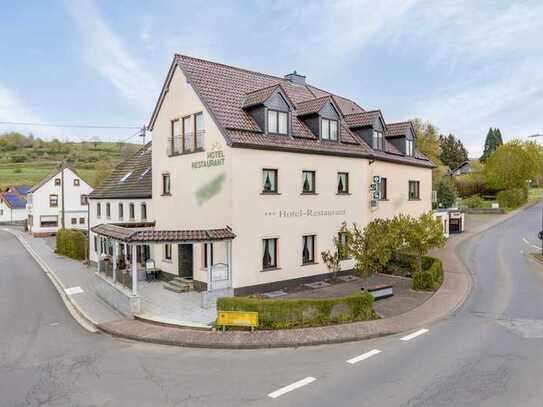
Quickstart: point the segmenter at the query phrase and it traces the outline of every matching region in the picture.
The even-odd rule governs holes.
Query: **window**
[[[135,207],[133,203],[130,203],[129,206],[129,217],[131,220],[135,219]]]
[[[54,194],[49,195],[50,207],[58,207],[58,195]]]
[[[58,216],[40,216],[40,227],[57,227],[58,225]]]
[[[80,198],[80,203],[83,207],[84,206],[88,205],[88,195],[81,195]]]
[[[101,203],[97,203],[96,208],[97,213],[97,217],[100,218],[101,216]]]
[[[338,172],[337,182],[337,193],[340,194],[348,194],[349,192],[349,174],[346,172]]]
[[[263,259],[262,257],[263,270],[265,270],[277,268],[277,238],[271,239],[263,239]]]
[[[314,194],[315,192],[315,171],[302,171],[302,193],[307,194]]]
[[[376,129],[373,133],[373,149],[379,150],[383,150],[383,144],[384,142],[383,137],[383,133],[380,131],[376,131]]]
[[[268,110],[268,133],[277,134],[288,135],[288,113],[274,110]]]
[[[277,193],[278,190],[277,185],[277,170],[275,169],[264,169],[263,172],[263,193]]]
[[[183,118],[183,152],[191,152],[193,149],[193,136],[192,129],[191,116],[190,116]]]
[[[349,258],[348,254],[346,251],[348,244],[348,234],[345,232],[338,232],[338,237],[339,245],[341,249],[339,252],[340,259],[344,260],[345,259]]]
[[[172,126],[171,130],[172,134],[171,135],[171,154],[179,154],[180,152],[180,148],[182,141],[182,135],[181,130],[182,132],[181,124],[180,120],[176,119],[171,122],[171,126]]]
[[[106,218],[111,218],[111,206],[109,202],[107,203],[106,204]]]
[[[170,244],[165,244],[164,247],[164,260],[172,261],[172,245]]]
[[[406,155],[411,156],[415,155],[414,154],[414,145],[413,140],[409,139],[406,139]]]
[[[83,225],[84,223],[85,225],[85,219],[84,217],[80,217],[79,220],[79,224]]]
[[[80,180],[78,179],[74,179],[73,181],[73,185],[76,186],[80,186]]]
[[[123,203],[119,203],[118,205],[119,219],[123,219],[124,215],[124,207]]]
[[[60,186],[61,184],[61,179],[59,178],[55,178],[54,185],[56,186]]]
[[[147,218],[147,207],[146,203],[142,203],[141,206],[141,218],[142,220],[146,220]]]
[[[195,124],[196,136],[196,150],[203,150],[204,148],[204,134],[203,117],[203,113],[198,113],[194,115]]]
[[[381,177],[379,185],[380,200],[387,200],[387,178]]]
[[[315,235],[310,235],[306,236],[303,236],[302,264],[308,264],[315,263],[314,251],[315,247]]]
[[[94,247],[95,254],[96,253],[98,253],[98,239],[96,235],[95,235],[93,239]]]
[[[163,174],[162,177],[162,194],[165,195],[169,195],[171,194],[170,181],[170,175],[168,174]]]
[[[214,264],[213,255],[213,243],[204,243],[203,248],[204,250],[204,254],[203,265],[206,269],[208,266],[208,246],[210,246],[210,254],[211,252],[210,259],[210,265],[212,265]]]
[[[321,118],[321,138],[325,140],[330,140],[337,141],[338,139],[338,124],[337,120],[332,120],[323,118],[322,120]]]
[[[77,218],[71,218],[71,224],[73,225],[77,225]]]
[[[420,182],[418,181],[409,181],[409,200],[416,200],[420,199]]]

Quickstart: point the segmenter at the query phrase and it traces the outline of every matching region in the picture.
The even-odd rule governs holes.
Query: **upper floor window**
[[[58,195],[54,194],[51,194],[49,197],[49,201],[50,207],[58,207]]]
[[[346,172],[338,172],[337,183],[337,193],[340,194],[348,194],[349,192],[349,179],[348,175],[350,175]]]
[[[146,203],[142,203],[141,206],[141,218],[142,220],[146,220],[147,218],[147,207]]]
[[[162,194],[165,195],[169,195],[171,194],[170,175],[168,174],[163,174],[162,177]]]
[[[77,218],[71,218],[71,223],[72,225],[76,225],[77,223]]]
[[[379,194],[380,200],[387,200],[387,178],[382,177],[380,178],[379,189]]]
[[[101,203],[97,203],[96,207],[97,217],[101,217]]]
[[[60,186],[61,184],[61,179],[59,178],[55,178],[54,183],[55,186]]]
[[[183,125],[183,152],[189,152],[193,150],[193,144],[192,121],[192,117],[191,116],[187,116],[182,119]]]
[[[330,140],[337,141],[338,139],[338,122],[337,120],[333,120],[321,118],[321,138],[325,140]]]
[[[73,181],[73,185],[76,186],[80,186],[80,180],[78,179],[74,179]]]
[[[83,207],[84,206],[88,205],[88,195],[81,195],[80,198],[80,203]]]
[[[106,218],[111,218],[111,206],[109,202],[107,203],[106,204]]]
[[[278,239],[273,238],[271,239],[263,239],[263,253],[262,262],[263,270],[272,269],[277,268],[277,243]]]
[[[135,220],[135,207],[133,203],[130,203],[129,206],[129,218],[133,220],[134,218]]]
[[[414,145],[413,140],[409,139],[406,139],[406,155],[411,156],[415,155],[414,154]]]
[[[79,220],[79,224],[85,224],[85,219],[84,217],[80,217]]]
[[[303,236],[302,262],[304,264],[310,264],[315,262],[315,258],[314,254],[315,250],[315,235],[310,235],[306,236]]]
[[[278,189],[278,182],[277,177],[278,171],[275,169],[264,169],[263,172],[263,193],[277,193]]]
[[[315,171],[302,171],[302,193],[307,194],[313,194],[316,192],[315,183]]]
[[[288,113],[269,109],[268,112],[268,133],[287,135],[288,133]]]
[[[124,215],[124,207],[123,203],[119,203],[118,206],[119,219],[123,219]]]
[[[165,244],[164,247],[164,260],[172,261],[172,245],[170,244]]]
[[[418,181],[409,181],[409,185],[408,183],[409,189],[409,200],[419,200],[420,198],[420,182]]]
[[[196,138],[196,150],[203,150],[204,148],[204,133],[203,112],[202,114],[201,112],[194,115],[195,124]]]
[[[373,149],[379,150],[383,150],[384,144],[383,133],[380,131],[375,130],[373,133],[373,141],[372,145]]]

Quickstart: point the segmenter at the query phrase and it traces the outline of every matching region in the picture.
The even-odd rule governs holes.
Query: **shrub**
[[[483,205],[484,200],[478,195],[473,195],[463,200],[463,205],[467,207],[468,208],[481,208]]]
[[[515,208],[523,204],[527,201],[528,193],[527,189],[523,188],[514,188],[498,192],[496,198],[500,206],[504,208]]]
[[[368,293],[359,293],[348,296],[335,298],[313,299],[264,299],[244,297],[227,297],[217,299],[217,311],[232,311],[259,312],[259,328],[266,329],[284,329],[327,325],[334,323],[378,319],[377,315],[373,309],[373,296]]]
[[[76,230],[60,229],[56,235],[56,253],[78,260],[84,260],[86,256],[86,236],[81,232]]]
[[[442,281],[443,277],[443,269],[441,260],[430,256],[425,256],[422,261],[423,271],[417,272],[413,275],[412,284],[412,288],[415,290],[432,290],[440,285]]]
[[[433,275],[428,271],[420,271],[422,272],[417,272],[413,275],[412,284],[412,288],[415,290],[433,290],[434,286],[434,282]]]

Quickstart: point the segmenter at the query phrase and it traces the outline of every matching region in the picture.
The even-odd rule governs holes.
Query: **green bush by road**
[[[75,230],[62,229],[57,232],[56,237],[56,253],[78,260],[84,260],[86,256],[86,236],[82,232]]]

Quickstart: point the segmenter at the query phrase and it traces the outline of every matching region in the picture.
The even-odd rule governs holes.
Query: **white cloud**
[[[67,8],[83,34],[86,42],[84,49],[84,55],[88,63],[116,88],[132,105],[144,111],[149,111],[160,89],[160,82],[148,72],[144,62],[132,54],[119,35],[110,28],[92,1],[87,0],[67,1]]]

